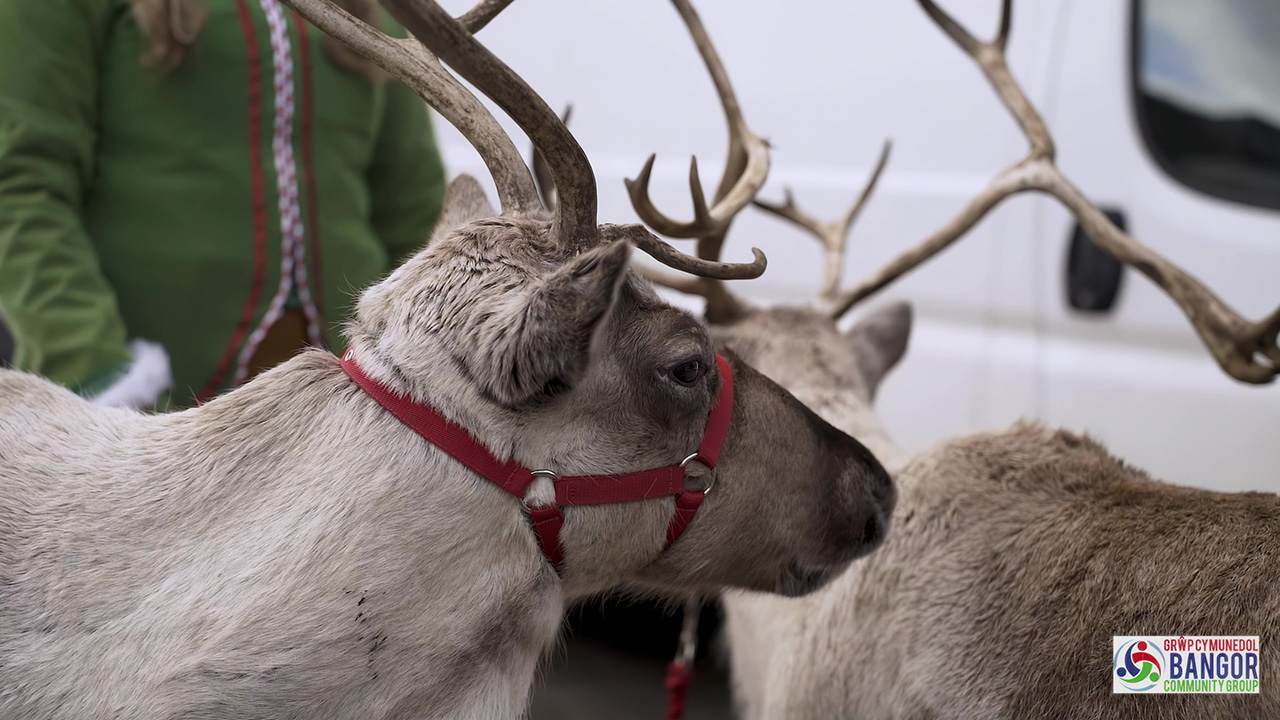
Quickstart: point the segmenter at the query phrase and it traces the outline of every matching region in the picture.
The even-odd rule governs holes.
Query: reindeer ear
[[[884,377],[901,359],[907,349],[912,323],[912,306],[906,302],[897,302],[874,310],[863,318],[848,331],[847,338],[852,344],[854,352],[872,398]]]
[[[515,331],[507,335],[499,357],[493,358],[505,372],[487,374],[498,381],[489,388],[499,398],[511,405],[519,404],[550,387],[572,387],[578,380],[589,362],[593,336],[612,309],[620,284],[627,272],[630,247],[627,242],[615,242],[580,254],[542,280],[523,301],[509,325]]]
[[[474,220],[494,216],[498,214],[493,208],[479,182],[472,176],[462,173],[449,183],[443,203],[441,213],[432,234],[432,244],[462,226]]]

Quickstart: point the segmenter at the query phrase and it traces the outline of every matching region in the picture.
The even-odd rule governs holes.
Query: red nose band
[[[671,496],[676,496],[675,513],[667,527],[667,548],[686,530],[709,490],[689,491],[684,489],[687,464],[696,461],[714,470],[729,429],[733,403],[733,374],[728,361],[717,353],[716,360],[721,377],[720,392],[711,410],[699,449],[678,464],[623,474],[562,476],[548,469],[531,470],[511,461],[499,460],[464,429],[441,415],[433,408],[401,396],[365,375],[349,350],[341,359],[342,368],[364,391],[409,428],[459,462],[523,502],[529,486],[539,477],[549,477],[555,486],[555,504],[527,509],[544,556],[555,567],[564,559],[559,533],[563,525],[562,507],[607,504]]]

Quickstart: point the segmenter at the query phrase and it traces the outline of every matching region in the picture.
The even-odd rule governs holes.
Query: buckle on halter
[[[679,466],[686,469],[686,477],[689,477],[688,467],[690,463],[696,462],[706,470],[696,475],[706,475],[711,478],[705,489],[701,490],[704,496],[710,493],[715,484],[716,478],[715,470],[706,461],[702,459],[699,452],[694,452],[679,463]]]

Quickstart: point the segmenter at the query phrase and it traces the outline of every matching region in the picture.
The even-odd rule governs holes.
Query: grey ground
[[[545,673],[544,681],[533,697],[531,720],[663,720],[667,701],[663,683],[667,661],[655,656],[631,652],[592,637],[573,637],[555,655]],[[727,678],[711,659],[703,657],[696,666],[697,672],[689,696],[684,720],[728,720],[733,718]]]

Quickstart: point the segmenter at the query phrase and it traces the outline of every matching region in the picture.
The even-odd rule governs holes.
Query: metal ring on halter
[[[711,478],[711,482],[702,492],[704,496],[709,494],[715,483],[716,478],[716,474],[713,468],[704,461],[699,459],[701,454],[694,452],[681,461],[679,466],[686,469],[689,463],[696,460],[704,465],[708,470]]]
[[[530,471],[530,475],[536,477],[545,477],[549,479],[554,483],[560,476],[556,471],[548,469],[536,469]],[[522,504],[527,510],[530,509],[527,498],[521,496],[520,500]]]

